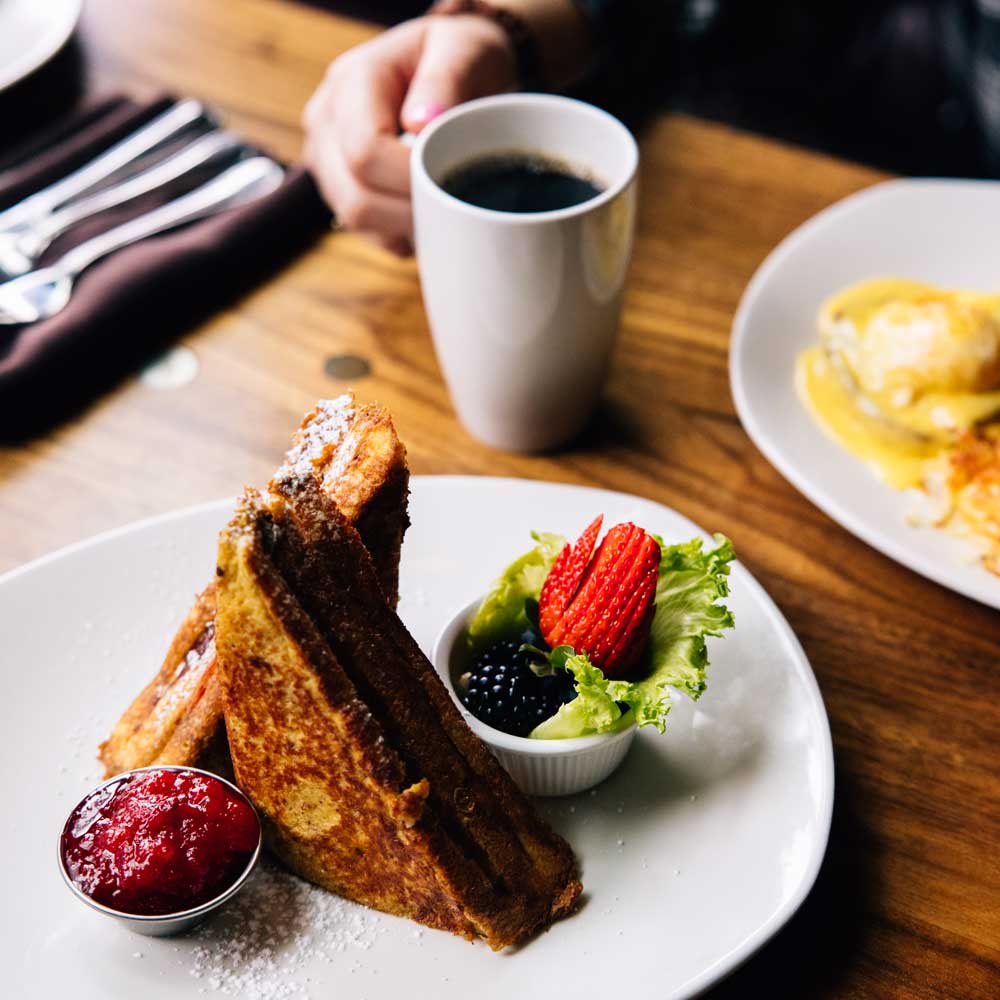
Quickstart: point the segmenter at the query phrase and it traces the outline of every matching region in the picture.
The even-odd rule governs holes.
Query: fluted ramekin
[[[435,642],[432,658],[435,667],[470,727],[489,747],[520,788],[528,794],[536,796],[562,796],[574,794],[593,787],[612,774],[624,759],[638,730],[635,724],[618,733],[563,739],[534,739],[506,734],[479,720],[466,709],[458,696],[458,680],[472,665],[466,641],[468,626],[480,606],[481,598],[464,607],[448,620]]]

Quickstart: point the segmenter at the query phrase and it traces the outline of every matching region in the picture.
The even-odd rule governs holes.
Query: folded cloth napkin
[[[148,238],[98,261],[78,278],[69,305],[55,317],[34,324],[0,327],[0,438],[18,441],[64,418],[160,350],[175,336],[267,276],[329,227],[330,216],[309,175],[300,167],[291,167],[281,187],[261,199],[198,222]],[[171,97],[140,103],[118,96],[87,109],[0,161],[0,209],[6,208],[79,167],[172,105]],[[85,239],[184,191],[172,185],[169,190],[108,213],[63,235],[46,254],[43,264]]]

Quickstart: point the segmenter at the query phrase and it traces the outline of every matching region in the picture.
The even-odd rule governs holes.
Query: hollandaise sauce
[[[802,352],[797,360],[796,385],[800,398],[823,429],[843,447],[871,466],[882,479],[895,488],[902,489],[920,485],[923,477],[924,462],[938,455],[944,445],[898,428],[875,413],[869,413],[846,383],[822,347],[817,346]]]
[[[1000,296],[966,291],[950,291],[900,278],[880,278],[849,286],[823,303],[817,316],[821,345],[803,352],[797,363],[796,382],[800,397],[821,426],[845,448],[869,464],[889,484],[900,489],[921,484],[925,463],[953,444],[958,434],[1000,413]]]

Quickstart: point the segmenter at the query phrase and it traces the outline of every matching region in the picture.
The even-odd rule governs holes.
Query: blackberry
[[[476,718],[498,730],[515,736],[526,736],[539,724],[556,713],[561,705],[577,697],[572,676],[564,669],[553,675],[539,677],[531,670],[529,655],[519,652],[522,640],[501,640],[485,651],[477,660],[468,674],[465,689],[460,696],[463,703]]]
[[[520,637],[520,644],[531,645],[545,650],[549,650],[549,646],[545,642],[538,631],[531,627],[523,631]]]

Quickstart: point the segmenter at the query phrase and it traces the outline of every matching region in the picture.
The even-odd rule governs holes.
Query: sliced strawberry
[[[598,518],[570,553],[568,545],[553,567],[549,577],[562,570],[552,587],[546,615],[539,617],[543,636],[550,646],[565,644],[587,654],[609,677],[621,677],[636,665],[646,645],[655,608],[654,603],[661,554],[659,546],[649,534],[632,523],[617,525],[610,529],[594,556],[583,560],[583,554],[591,551],[600,523]],[[569,575],[565,568],[572,560],[575,583],[572,593],[566,585]],[[542,590],[543,601],[549,588],[548,578]],[[559,608],[568,591],[568,602]]]
[[[559,618],[575,596],[594,551],[595,544],[603,522],[603,515],[599,515],[587,528],[574,545],[567,543],[552,567],[543,585],[539,600],[539,623],[543,636],[554,628]]]
[[[593,655],[603,662],[609,659],[614,660],[621,656],[630,636],[641,628],[642,619],[652,606],[650,596],[655,596],[656,581],[658,576],[658,567],[654,566],[651,570],[641,565],[631,579],[636,581],[634,588],[626,594],[627,600],[615,616],[612,624],[599,639],[598,643],[593,650]]]
[[[613,677],[625,676],[638,662],[648,642],[650,630],[655,611],[654,600],[658,570],[647,578],[640,590],[640,596],[633,611],[613,648],[599,657],[604,664],[607,675]]]
[[[629,569],[636,553],[630,550],[638,544],[643,533],[640,528],[633,534],[634,525],[624,524],[610,528],[587,569],[585,576],[576,594],[553,630],[557,643],[573,644],[576,649],[588,638],[603,618],[612,613],[616,595],[620,603],[624,596],[620,588],[620,579]]]

